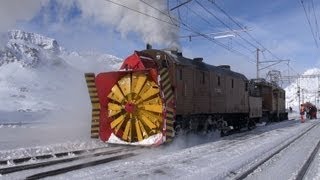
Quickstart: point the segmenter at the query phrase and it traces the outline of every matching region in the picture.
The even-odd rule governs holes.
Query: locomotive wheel
[[[158,85],[152,80],[148,78],[146,74],[138,72],[133,72],[121,78],[112,88],[108,96],[109,100],[108,107],[108,116],[111,121],[111,127],[115,135],[122,140],[128,142],[138,142],[148,138],[161,132],[163,124],[163,106]]]

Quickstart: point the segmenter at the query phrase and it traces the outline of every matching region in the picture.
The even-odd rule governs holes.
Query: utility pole
[[[260,64],[259,59],[259,53],[260,49],[258,48],[257,47],[256,56],[257,60],[256,65],[256,73],[257,77],[255,78],[259,79],[259,62]]]

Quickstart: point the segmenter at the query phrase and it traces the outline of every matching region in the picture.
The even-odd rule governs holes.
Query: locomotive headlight
[[[159,55],[156,55],[156,59],[159,60],[160,60],[161,56],[162,55],[157,54]]]

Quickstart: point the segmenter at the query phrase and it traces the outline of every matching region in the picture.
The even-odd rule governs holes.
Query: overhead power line
[[[217,41],[210,37],[193,29],[193,28],[186,24],[181,21],[174,18],[173,19],[183,25],[184,27],[179,26],[167,21],[165,21],[159,18],[155,17],[143,12],[137,10],[129,7],[125,5],[115,2],[111,0],[104,0],[111,3],[122,7],[135,12],[146,16],[162,22],[165,23],[169,24],[177,28],[179,27],[185,30],[196,34],[201,36],[214,43],[220,46],[229,51],[245,57],[249,59],[251,59],[250,57],[234,49],[229,48],[229,47],[222,43]],[[148,3],[142,0],[139,0],[142,2],[152,8],[169,17],[170,17],[168,14],[162,11]],[[250,61],[250,60],[248,61],[253,62],[255,61]]]
[[[193,10],[193,9],[188,7],[187,5],[186,7],[187,9],[197,16],[202,20],[208,24],[209,25],[215,28],[215,25],[214,25],[208,20],[198,13]],[[249,52],[253,52],[253,50],[243,44],[239,42],[234,39],[234,42],[243,48],[249,51]],[[237,34],[234,32],[247,31],[247,29],[243,28],[239,29],[241,30],[235,30],[231,29],[229,32],[233,34]],[[238,32],[237,35],[239,35]]]
[[[143,12],[137,10],[124,5],[113,1],[111,0],[104,0],[111,3],[112,3],[112,4],[120,6],[127,9],[135,12],[146,16],[154,19],[168,24],[177,28],[179,28],[179,25],[177,25],[171,22],[167,21],[164,20],[159,18]]]
[[[194,1],[209,14],[212,16],[222,24],[226,27],[231,30],[233,30],[233,29],[219,18],[216,15],[210,11],[197,0]],[[236,32],[235,32],[240,38],[249,44],[256,49],[257,47],[258,49],[258,47],[254,45],[254,44],[249,41],[241,36],[241,34],[240,34]]]
[[[216,7],[224,14],[233,22],[240,28],[243,28],[243,26],[232,17],[222,8],[216,3],[213,1],[209,1]],[[265,50],[269,53],[275,58],[279,60],[280,60],[282,59],[278,57],[274,54],[255,38],[248,32],[245,32],[251,39]]]
[[[315,12],[314,1],[312,0],[311,1],[313,13],[315,19],[316,33],[317,38],[319,39],[319,27],[316,13]]]
[[[308,23],[312,34],[314,40],[317,48],[319,47],[318,44],[316,37],[311,24],[310,19],[307,14],[307,13],[304,2],[303,0],[300,0],[302,6],[304,10],[307,20]]]

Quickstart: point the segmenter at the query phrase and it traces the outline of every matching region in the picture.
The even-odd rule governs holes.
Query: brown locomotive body
[[[284,90],[269,83],[265,83],[250,81],[242,74],[232,71],[228,65],[214,66],[204,63],[202,58],[198,58],[190,59],[183,57],[181,53],[174,51],[168,52],[150,49],[142,51],[155,59],[158,57],[162,57],[161,61],[165,61],[166,66],[168,66],[173,89],[176,99],[176,113],[175,130],[183,129],[196,130],[202,130],[206,131],[213,127],[222,130],[222,134],[231,129],[239,129],[243,127],[252,127],[258,121],[263,120],[263,116],[267,116],[271,120],[282,120],[286,118],[287,114],[285,111],[285,98]],[[259,88],[255,90],[250,89],[249,86]],[[253,93],[258,90],[260,93]]]

